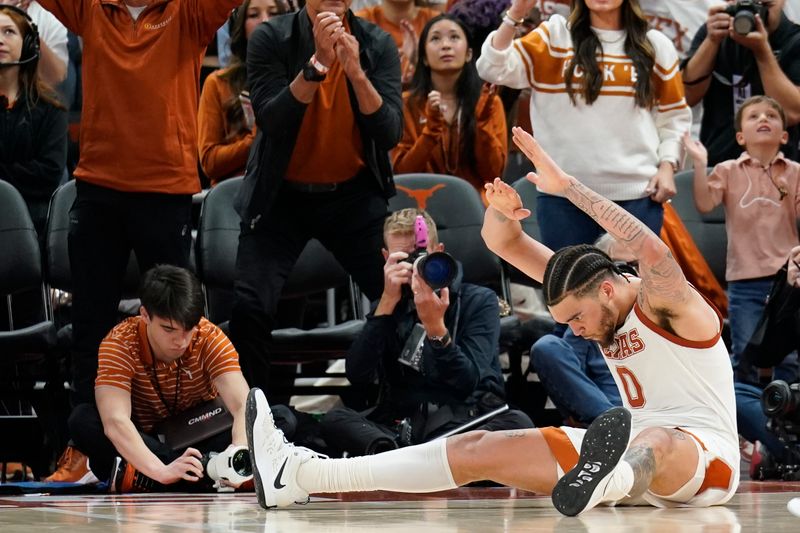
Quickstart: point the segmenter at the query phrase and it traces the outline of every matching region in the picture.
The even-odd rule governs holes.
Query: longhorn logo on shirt
[[[427,201],[431,198],[436,191],[445,187],[445,184],[437,184],[429,189],[413,189],[399,185],[396,186],[397,189],[403,191],[410,197],[416,201],[418,209],[425,210],[427,205]]]
[[[634,328],[629,331],[621,333],[615,336],[615,340],[613,344],[603,350],[605,357],[610,359],[617,360],[625,359],[639,353],[645,349],[645,343],[639,336],[638,329]]]

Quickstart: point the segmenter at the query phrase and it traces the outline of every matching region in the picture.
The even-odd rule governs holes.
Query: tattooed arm
[[[514,128],[514,141],[536,166],[537,174],[532,173],[527,176],[545,192],[563,195],[594,220],[610,234],[630,248],[639,261],[639,272],[642,279],[638,299],[641,309],[654,321],[669,331],[687,340],[709,340],[719,331],[720,323],[716,314],[699,293],[690,286],[670,251],[663,241],[640,221],[616,204],[593,191],[560,169],[529,134],[520,128]]]

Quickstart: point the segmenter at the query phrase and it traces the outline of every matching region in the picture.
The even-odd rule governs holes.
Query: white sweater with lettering
[[[656,174],[660,161],[679,162],[682,136],[691,126],[691,110],[685,102],[677,52],[669,39],[655,29],[646,34],[655,51],[655,65],[653,75],[657,102],[653,110],[636,106],[634,86],[637,74],[632,61],[624,52],[625,31],[596,30],[604,51],[597,56],[604,78],[600,95],[592,105],[585,105],[579,95],[575,106],[569,99],[564,81],[564,73],[574,52],[566,20],[561,15],[554,15],[535,30],[502,51],[492,47],[493,31],[484,43],[477,65],[481,78],[492,83],[520,89],[531,87],[531,121],[536,139],[563,169],[603,196],[616,201],[644,198],[648,182]]]

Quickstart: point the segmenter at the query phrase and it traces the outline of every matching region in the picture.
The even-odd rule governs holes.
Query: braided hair
[[[564,247],[552,255],[546,266],[543,281],[543,289],[546,306],[555,306],[570,294],[579,298],[596,289],[602,281],[612,274],[623,275],[619,269],[607,254],[594,246],[586,244]]]

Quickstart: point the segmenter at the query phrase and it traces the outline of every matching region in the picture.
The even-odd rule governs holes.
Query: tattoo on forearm
[[[624,243],[636,254],[640,251],[646,234],[645,227],[641,222],[626,211],[611,201],[601,196],[584,185],[578,182],[573,182],[566,191],[566,197],[604,228],[618,240]]]
[[[524,430],[511,430],[504,433],[505,437],[510,438],[517,438],[524,437],[526,433]]]
[[[629,449],[625,454],[623,459],[630,464],[633,470],[634,482],[628,496],[636,497],[644,493],[649,487],[655,474],[656,466],[654,454],[652,448],[644,445],[638,445]]]

